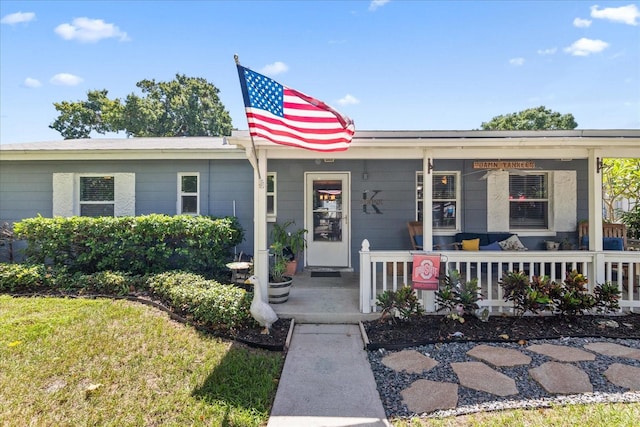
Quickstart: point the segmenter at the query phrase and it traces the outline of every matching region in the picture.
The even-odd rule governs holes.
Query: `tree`
[[[518,112],[494,117],[488,122],[483,122],[481,126],[482,130],[568,130],[575,129],[578,125],[572,114],[561,114],[547,109],[543,106],[535,108],[531,108]]]
[[[142,90],[142,97],[131,92],[123,102],[119,99],[109,100],[107,90],[88,92],[86,101],[53,103],[60,115],[49,127],[60,132],[65,139],[76,138],[90,138],[91,132],[101,133],[125,131],[128,135],[140,137],[151,136],[214,136],[229,135],[232,129],[231,118],[218,96],[219,90],[205,79],[176,74],[175,80],[167,82],[157,82],[153,79],[140,81],[135,85]]]
[[[632,204],[638,204],[640,200],[640,159],[620,159],[616,158],[614,159],[605,159],[602,171],[602,181],[603,201],[605,208],[605,219],[611,222],[617,222],[620,218],[621,211],[616,208],[616,202],[626,199]]]

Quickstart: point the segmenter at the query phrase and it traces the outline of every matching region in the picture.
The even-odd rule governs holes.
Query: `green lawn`
[[[282,353],[260,351],[202,334],[192,328],[171,321],[166,314],[149,307],[125,301],[45,298],[15,298],[0,294],[0,426],[151,425],[200,425],[257,426],[266,424],[283,362]]]

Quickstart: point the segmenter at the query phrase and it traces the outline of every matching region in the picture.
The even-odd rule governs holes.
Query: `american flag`
[[[353,121],[321,101],[293,89],[287,87],[269,78],[237,64],[249,128],[251,136],[264,138],[274,143],[325,152],[342,151],[347,150],[352,139],[355,129]]]

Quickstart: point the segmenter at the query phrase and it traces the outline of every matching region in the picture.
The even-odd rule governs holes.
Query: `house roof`
[[[257,138],[253,143],[259,149],[267,150],[269,158],[315,158],[320,157],[343,158],[374,158],[387,159],[421,158],[427,150],[431,158],[586,158],[595,149],[600,157],[625,157],[640,158],[640,130],[582,130],[536,131],[402,131],[357,131],[348,151],[333,153],[322,153],[277,145]],[[0,144],[0,160],[87,160],[150,159],[245,159],[252,143],[248,131],[234,131],[230,137],[124,138],[67,140],[16,144]]]

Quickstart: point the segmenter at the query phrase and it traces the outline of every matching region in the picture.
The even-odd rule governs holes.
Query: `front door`
[[[339,173],[307,172],[305,176],[305,227],[308,231],[307,240],[306,265],[312,267],[350,267],[350,230],[349,226],[350,200],[350,174],[345,172]]]

